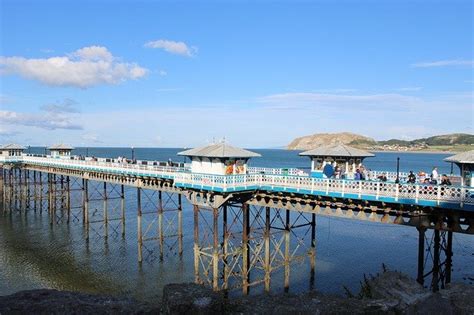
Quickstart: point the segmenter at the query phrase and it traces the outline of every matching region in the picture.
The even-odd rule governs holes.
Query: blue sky
[[[193,147],[224,137],[235,145],[258,148],[284,146],[296,137],[316,133],[349,131],[378,139],[401,138],[408,139],[452,132],[473,132],[473,5],[471,1],[258,1],[177,1],[1,1],[0,100],[0,143],[16,142],[28,145],[46,145],[63,142],[78,146],[124,146]]]

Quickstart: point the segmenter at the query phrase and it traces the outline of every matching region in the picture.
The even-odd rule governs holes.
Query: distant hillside
[[[308,150],[322,145],[326,145],[338,143],[348,144],[352,143],[354,144],[356,143],[362,145],[374,145],[377,143],[374,139],[351,133],[344,132],[342,133],[324,133],[311,135],[297,138],[292,141],[287,147],[287,149],[292,150]]]
[[[435,136],[408,141],[393,139],[385,141],[379,141],[378,144],[381,145],[386,145],[384,144],[393,145],[397,144],[400,145],[409,145],[424,144],[430,146],[439,146],[462,145],[469,145],[474,144],[474,135],[458,133],[454,134],[451,134]]]
[[[474,149],[474,135],[460,133],[434,136],[426,138],[411,140],[405,140],[393,139],[382,141],[375,141],[374,139],[360,135],[345,132],[330,134],[326,133],[322,134],[316,134],[297,138],[290,143],[286,148],[290,150],[307,150],[315,148],[322,145],[327,145],[337,143],[344,143],[359,148],[368,150],[381,151],[465,151]]]

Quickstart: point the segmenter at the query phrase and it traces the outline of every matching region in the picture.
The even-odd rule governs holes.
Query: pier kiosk
[[[70,146],[63,144],[57,144],[59,145],[54,145],[48,148],[51,156],[56,158],[65,157],[69,157],[71,156],[71,152],[74,148]]]
[[[17,144],[8,144],[1,147],[0,148],[0,155],[4,157],[7,156],[21,156],[23,152],[25,149],[26,148],[22,146]]]
[[[469,151],[460,153],[446,158],[445,157],[444,161],[455,163],[460,169],[461,173],[461,185],[463,186],[474,187],[474,150]]]
[[[248,160],[253,157],[260,157],[261,155],[257,153],[243,149],[234,147],[225,143],[220,143],[179,152],[177,155],[189,157],[191,160],[191,172],[194,173],[210,174],[215,175],[227,175],[246,174]]]
[[[366,151],[358,149],[342,144],[329,145],[321,146],[312,150],[306,151],[299,154],[301,156],[308,156],[311,160],[311,172],[309,176],[319,178],[327,178],[332,176],[337,166],[340,168],[347,179],[353,179],[357,168],[359,167],[364,159],[368,157],[374,157],[375,155]]]

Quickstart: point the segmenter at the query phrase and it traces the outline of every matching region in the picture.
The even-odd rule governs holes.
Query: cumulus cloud
[[[144,46],[148,48],[151,48],[162,49],[165,51],[170,53],[184,56],[191,57],[196,53],[197,49],[196,47],[189,47],[186,43],[182,42],[168,40],[162,39],[158,39],[160,40],[146,42]]]
[[[73,87],[86,88],[102,84],[116,84],[131,79],[137,79],[146,75],[148,70],[134,63],[125,63],[120,61],[110,53],[106,47],[98,46],[91,46],[82,48],[65,56],[61,56],[48,58],[30,59],[16,56],[10,57],[0,56],[0,74],[5,75],[11,74],[18,75],[27,79],[35,80],[50,86],[68,86]]]
[[[415,67],[422,68],[437,67],[458,66],[462,66],[473,67],[474,65],[474,60],[466,60],[456,59],[454,60],[444,60],[427,62],[423,62],[415,63],[410,66]]]

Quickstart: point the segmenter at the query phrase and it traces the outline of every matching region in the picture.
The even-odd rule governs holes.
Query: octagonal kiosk
[[[461,153],[445,158],[444,161],[450,162],[456,164],[460,168],[461,174],[461,185],[463,186],[474,187],[474,150],[469,151]]]
[[[306,151],[299,154],[301,156],[308,156],[311,160],[311,177],[322,178],[327,178],[335,175],[336,166],[339,166],[346,179],[353,179],[357,168],[361,165],[363,160],[368,157],[374,157],[375,155],[366,151],[358,149],[342,144],[334,144],[330,145],[321,146],[312,150]]]
[[[70,146],[63,144],[57,144],[59,145],[54,145],[48,148],[52,157],[57,158],[65,157],[67,158],[71,156],[71,153],[74,148]]]
[[[246,174],[248,160],[253,157],[260,157],[261,155],[257,153],[243,149],[234,147],[225,143],[219,143],[180,152],[177,155],[189,157],[191,160],[191,172],[196,173],[218,175],[229,175]]]
[[[1,147],[0,148],[0,154],[2,157],[15,156],[21,156],[23,152],[25,149],[26,148],[22,146],[17,144],[8,144]]]

